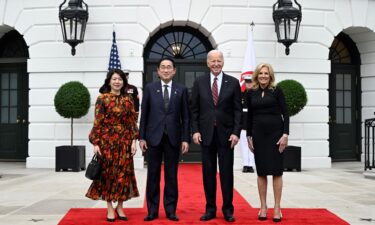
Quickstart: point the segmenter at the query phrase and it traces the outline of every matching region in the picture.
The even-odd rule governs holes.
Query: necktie
[[[214,104],[216,107],[218,100],[218,88],[217,83],[217,79],[215,76],[214,81],[212,87],[212,95]]]
[[[168,85],[163,85],[164,87],[164,92],[163,94],[164,106],[166,112],[168,110],[169,102],[169,98]]]

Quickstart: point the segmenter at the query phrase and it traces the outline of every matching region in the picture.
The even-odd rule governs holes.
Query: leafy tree
[[[87,114],[89,110],[90,106],[90,95],[88,89],[80,82],[76,81],[72,81],[62,85],[57,92],[54,98],[54,103],[56,111],[58,114],[65,118],[71,118],[71,145],[73,145],[73,118],[80,118]]]

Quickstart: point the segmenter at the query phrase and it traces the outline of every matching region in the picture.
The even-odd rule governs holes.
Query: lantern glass
[[[286,18],[282,18],[279,23],[279,27],[278,40],[292,40],[296,41],[296,38],[298,34],[296,34],[296,30],[297,24],[294,20]]]

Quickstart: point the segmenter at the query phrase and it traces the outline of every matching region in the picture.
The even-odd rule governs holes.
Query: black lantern
[[[293,7],[291,0],[278,0],[273,6],[273,18],[275,25],[275,31],[277,35],[278,42],[283,43],[286,47],[285,53],[289,56],[289,47],[292,43],[297,42],[300,24],[302,18],[301,5],[295,0],[294,1],[297,6],[298,4],[298,9]]]
[[[65,0],[59,7],[59,18],[61,26],[63,37],[63,41],[67,43],[72,47],[71,53],[74,57],[76,51],[75,46],[84,41],[84,37],[86,26],[88,19],[88,5],[82,0],[69,0],[68,6],[62,10],[62,6],[65,4],[66,0]],[[82,8],[83,3],[86,9]]]

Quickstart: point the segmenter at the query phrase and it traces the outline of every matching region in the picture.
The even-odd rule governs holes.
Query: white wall
[[[198,29],[207,36],[213,45],[224,52],[225,60],[224,70],[238,78],[242,66],[249,24],[252,20],[256,24],[253,33],[257,62],[269,62],[275,67],[277,81],[290,78],[298,80],[306,87],[309,101],[305,109],[299,114],[291,119],[290,145],[302,145],[302,168],[330,167],[328,137],[328,78],[330,71],[330,63],[328,59],[329,48],[335,36],[346,28],[355,27],[367,27],[367,33],[356,32],[349,34],[357,44],[361,54],[362,64],[361,68],[362,82],[362,119],[373,116],[375,105],[372,100],[375,95],[375,48],[374,38],[375,14],[371,13],[375,10],[375,1],[367,0],[300,0],[303,10],[302,24],[298,43],[291,46],[290,55],[286,56],[282,45],[277,43],[272,18],[272,7],[274,0],[239,0],[235,1],[223,0],[161,0],[155,1],[137,0],[121,1],[85,0],[89,7],[89,19],[84,43],[77,46],[76,56],[70,56],[70,47],[62,42],[61,30],[58,19],[58,10],[59,0],[0,0],[0,27],[10,26],[23,34],[29,49],[28,71],[30,75],[29,144],[29,156],[26,167],[54,167],[54,146],[69,143],[69,120],[63,119],[55,112],[53,105],[53,97],[60,85],[71,80],[79,80],[89,87],[93,105],[96,98],[98,88],[103,82],[108,63],[113,27],[115,23],[120,58],[123,68],[131,71],[130,82],[141,88],[142,84],[143,61],[142,54],[147,41],[161,28],[172,25],[188,25]],[[91,147],[86,139],[93,119],[93,108],[88,115],[75,121],[75,143],[87,145],[87,159],[91,157]],[[139,152],[136,158],[136,167],[144,166]],[[236,154],[235,167],[241,168],[240,154]]]

